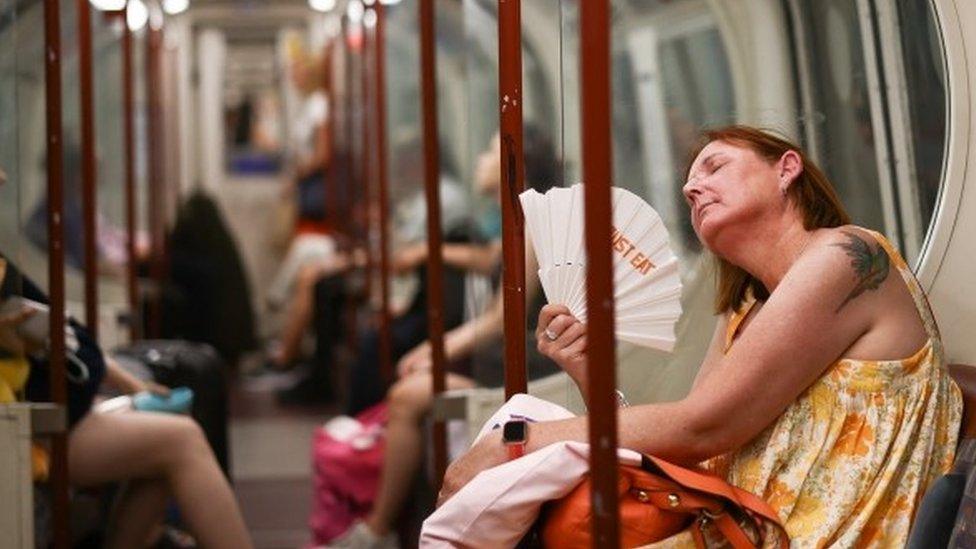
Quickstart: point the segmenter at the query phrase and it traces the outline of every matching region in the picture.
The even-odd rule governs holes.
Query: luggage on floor
[[[385,445],[384,435],[387,418],[387,402],[382,402],[362,412],[355,417],[341,416],[332,419],[316,431],[313,442],[312,454],[314,483],[312,509],[309,523],[314,544],[325,544],[344,533],[355,520],[366,516],[372,508],[377,492]]]
[[[176,340],[142,340],[114,351],[115,355],[136,360],[147,368],[156,382],[171,387],[187,387],[192,390],[194,395],[191,414],[203,430],[212,449],[225,474],[230,477],[228,439],[228,398],[225,363],[215,349],[208,344]]]

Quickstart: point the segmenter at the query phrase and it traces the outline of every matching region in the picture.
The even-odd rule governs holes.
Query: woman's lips
[[[718,202],[716,201],[711,201],[709,202],[703,203],[698,209],[697,215],[700,219],[701,218],[706,208]]]

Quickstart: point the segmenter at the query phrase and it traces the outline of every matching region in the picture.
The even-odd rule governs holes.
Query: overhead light
[[[90,4],[95,8],[101,11],[119,11],[125,8],[126,0],[89,0]]]
[[[400,0],[380,0],[380,3],[384,5],[394,5],[398,4],[402,1]]]
[[[377,14],[375,10],[369,8],[364,15],[363,19],[363,23],[366,28],[371,29],[375,27],[377,22]]]
[[[176,15],[185,11],[189,8],[190,3],[189,0],[163,0],[162,7],[166,14],[171,15]]]
[[[143,0],[129,0],[127,5],[126,16],[127,24],[131,32],[136,32],[144,28],[148,21],[149,17],[149,11]]]
[[[358,0],[352,0],[347,6],[346,14],[348,18],[352,23],[357,24],[363,20],[364,13],[365,9],[362,3]]]
[[[308,0],[309,7],[314,10],[322,12],[329,12],[333,10],[337,4],[337,0]]]

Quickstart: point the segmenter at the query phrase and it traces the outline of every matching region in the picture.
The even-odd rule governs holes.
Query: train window
[[[100,272],[120,280],[127,260],[124,235],[125,222],[124,193],[125,176],[123,91],[122,74],[122,43],[123,21],[119,18],[107,19],[98,14],[92,16],[93,52],[93,87],[96,149],[97,213],[100,258],[104,267]]]
[[[17,3],[11,0],[0,0],[0,122],[0,192],[0,254],[12,257],[18,256],[19,232],[19,192],[20,186],[18,148],[17,144],[20,124],[17,105],[18,55],[17,33],[15,31],[18,21]]]
[[[893,99],[905,114],[909,131],[905,133],[907,150],[906,158],[914,168],[914,176],[909,172],[908,184],[916,190],[918,203],[912,205],[919,215],[916,225],[910,228],[916,241],[923,242],[931,224],[941,187],[947,142],[947,108],[948,100],[944,53],[937,21],[932,2],[928,0],[897,0],[897,26],[900,31],[897,37],[901,44],[904,84],[904,93],[895,95]]]
[[[85,264],[84,240],[82,147],[80,89],[80,61],[78,39],[78,19],[77,4],[61,5],[62,122],[63,140],[63,183],[65,268],[66,283],[65,287],[66,305],[77,316],[83,316],[80,307],[84,299],[83,285],[70,283],[80,279]]]
[[[463,179],[472,191],[474,234],[482,241],[498,247],[501,238],[500,183],[499,113],[496,107],[499,103],[498,22],[498,3],[484,0],[465,0],[462,5],[465,52],[463,60],[466,114],[461,171]],[[559,9],[559,0],[539,0],[522,3],[522,106],[524,125],[525,184],[537,188],[562,184],[560,92]],[[500,386],[503,382],[503,350],[498,338],[482,334],[472,358],[472,374],[481,385]],[[471,276],[466,278],[465,299],[466,316],[470,318],[482,314],[491,314],[494,296],[499,295],[500,267],[484,276]],[[529,290],[526,295],[526,358],[530,380],[555,371],[546,368],[535,349],[533,333],[544,298],[533,280],[527,280]],[[490,329],[486,323],[479,323],[479,329]]]
[[[16,56],[12,72],[3,72],[13,79],[15,115],[4,120],[14,120],[12,131],[11,169],[8,175],[16,188],[17,234],[12,241],[18,243],[16,260],[21,270],[43,288],[47,288],[48,272],[47,245],[47,211],[46,112],[44,48],[44,33],[34,29],[43,29],[43,5],[39,2],[17,3],[12,12],[16,16],[3,21],[5,35],[10,36]]]
[[[711,261],[702,251],[693,232],[681,192],[684,165],[700,128],[735,121],[738,103],[727,44],[719,23],[720,16],[703,0],[683,0],[670,2],[644,1],[612,1],[612,93],[614,184],[639,194],[660,212],[671,233],[673,246],[682,258],[684,289],[682,300],[685,313],[677,325],[678,344],[671,355],[622,343],[618,349],[618,384],[632,402],[666,401],[682,397],[691,385],[714,327],[711,302],[713,293]],[[580,178],[578,2],[562,1],[561,6],[562,42],[563,137],[568,170],[567,180]]]
[[[946,138],[946,95],[943,54],[933,10],[928,0],[902,0],[892,3],[799,0],[787,2],[792,18],[793,41],[804,142],[834,182],[856,223],[884,231],[898,243],[910,262],[919,256],[939,190]]]

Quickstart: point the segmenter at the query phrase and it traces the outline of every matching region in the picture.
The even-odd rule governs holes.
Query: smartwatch
[[[508,450],[508,456],[510,461],[518,458],[524,455],[527,438],[527,422],[522,418],[517,420],[511,420],[506,422],[503,427],[503,442]]]

